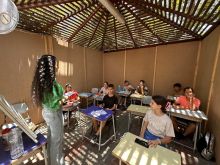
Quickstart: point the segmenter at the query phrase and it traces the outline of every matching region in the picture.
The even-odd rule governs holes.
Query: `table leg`
[[[88,107],[88,98],[86,98],[87,102],[87,109]]]
[[[195,153],[197,140],[198,134],[198,128],[199,124],[197,122],[196,124],[196,128],[194,140],[194,146],[193,149]]]
[[[114,115],[112,115],[113,127],[114,135],[116,141],[116,133],[115,126]]]
[[[96,103],[96,99],[94,98],[93,104],[95,107]]]
[[[99,151],[101,147],[101,139],[102,129],[100,129],[99,140]],[[102,128],[102,122],[100,122],[100,128]]]
[[[199,124],[198,135],[200,139],[201,133],[201,121]]]
[[[125,97],[124,105],[126,108],[127,97]]]
[[[129,111],[128,116],[128,133],[130,129],[131,117],[131,113]]]
[[[68,109],[68,128],[69,128],[70,116],[70,109]]]
[[[46,144],[42,146],[44,156],[45,164],[46,165],[48,165],[48,160],[47,155]]]

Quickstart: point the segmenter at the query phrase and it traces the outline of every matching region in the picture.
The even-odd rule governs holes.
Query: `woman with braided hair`
[[[55,76],[57,65],[56,61],[56,57],[51,55],[44,55],[37,61],[37,66],[32,84],[32,97],[34,102],[38,107],[42,108],[42,115],[48,127],[48,138],[47,136],[48,144],[47,149],[48,161],[50,165],[59,165],[64,164],[63,151],[62,153],[63,147],[63,119],[62,115],[61,102],[63,98],[63,89],[61,85],[56,82]]]

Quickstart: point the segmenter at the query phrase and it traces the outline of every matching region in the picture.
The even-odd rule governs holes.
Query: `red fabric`
[[[73,90],[71,91],[64,93],[69,95],[68,98],[69,101],[77,100],[78,96],[79,96],[78,93],[79,92],[77,92]]]
[[[190,104],[189,100],[187,100],[186,96],[181,96],[177,98],[176,103],[181,105],[179,106],[185,109],[190,109]],[[196,109],[198,109],[200,105],[200,100],[194,97],[193,98],[193,104]]]

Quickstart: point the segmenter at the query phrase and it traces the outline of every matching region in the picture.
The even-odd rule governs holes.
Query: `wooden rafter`
[[[17,5],[18,10],[20,10],[20,11],[29,9],[34,8],[44,7],[49,6],[68,3],[75,1],[73,0],[51,0],[49,1],[36,2],[28,3],[22,3],[21,1],[21,3]]]
[[[135,18],[137,20],[145,27],[147,28],[147,30],[151,32],[158,40],[158,41],[163,42],[164,42],[150,27],[146,24],[143,22],[144,21],[140,19],[127,5],[123,4],[122,4],[126,9],[127,11],[128,9],[129,13],[131,13]]]
[[[125,23],[125,25],[129,34],[135,48],[136,47],[137,47],[136,43],[135,42],[132,34],[129,28],[127,23]]]
[[[103,50],[105,38],[105,36],[107,29],[108,19],[109,13],[107,13],[106,16],[104,30],[102,38],[101,49],[102,50]]]
[[[138,3],[135,3],[136,7],[137,8],[138,8],[147,13],[150,15],[151,15],[170,25],[174,27],[175,28],[179,29],[179,30],[191,35],[195,37],[201,38],[199,37],[201,36],[192,31],[181,26],[175,22],[170,20],[165,17],[160,15],[157,13],[156,13],[149,8],[145,8],[142,4]],[[129,0],[127,1],[131,2],[134,6],[133,2],[134,3],[133,1]]]
[[[96,4],[90,4],[86,7],[82,7],[80,10],[71,12],[71,13],[63,17],[58,19],[58,20],[53,22],[49,24],[45,27],[44,28],[44,29],[48,29],[54,26],[59,23],[64,21],[71,17],[72,17],[77,14],[85,10],[87,10],[95,5]]]
[[[98,5],[93,13],[91,13],[87,19],[83,22],[73,34],[69,37],[67,41],[69,42],[77,35],[75,34],[79,34],[78,33],[90,20],[96,13],[97,12],[98,12],[101,7],[101,5]]]
[[[116,26],[116,22],[114,17],[114,30],[115,38],[115,42],[116,50],[118,48],[117,43],[117,39]]]
[[[93,39],[93,37],[94,37],[97,30],[102,19],[102,17],[100,17],[98,24],[97,24],[95,29],[92,35],[92,36],[89,41],[87,45],[89,47]]]

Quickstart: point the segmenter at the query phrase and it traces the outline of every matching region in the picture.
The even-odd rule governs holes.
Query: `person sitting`
[[[145,85],[145,81],[144,80],[140,80],[139,85],[137,87],[135,92],[141,95],[143,95],[147,96],[149,91],[148,90],[147,86]]]
[[[135,90],[135,88],[130,84],[128,80],[125,80],[124,82],[123,91],[127,92],[129,95],[132,94]],[[119,99],[119,104],[122,108],[123,110],[124,106],[126,106],[126,101],[125,97],[129,97],[127,96],[121,96]]]
[[[99,94],[100,95],[107,95],[108,91],[108,83],[109,82],[105,81],[102,88],[100,89]]]
[[[112,113],[114,113],[117,107],[118,101],[118,100],[114,93],[114,86],[113,84],[109,84],[108,87],[108,94],[104,96],[103,100],[103,104],[99,105],[106,110],[110,110],[114,112]],[[93,125],[93,130],[95,131],[95,135],[93,139],[95,141],[97,141],[101,130],[103,129],[106,123],[106,121],[104,122],[102,122],[102,127],[97,128],[99,127],[98,126],[99,122],[97,120],[93,119],[92,121]]]
[[[63,115],[64,115],[69,111],[65,111],[65,108],[72,106],[76,103],[79,102],[80,98],[78,92],[72,89],[72,88],[71,84],[67,83],[65,86],[64,96],[66,99],[66,100],[63,106]],[[69,119],[71,118],[72,112],[72,110],[69,114]],[[74,110],[78,107],[76,106],[76,107],[72,109]],[[64,122],[64,125],[66,125],[66,122]]]
[[[175,83],[173,86],[173,93],[174,91],[173,95],[174,97],[178,97],[183,95],[182,85],[179,83]]]
[[[167,114],[166,113],[166,109],[167,101],[165,97],[157,95],[156,95],[152,97],[152,102],[151,100],[150,106],[152,110],[148,111],[145,116],[143,120],[142,129],[141,127],[140,137],[144,138],[144,139],[148,140],[148,142],[149,146],[153,146],[154,147],[159,144],[160,145],[162,145],[167,144],[171,142],[173,137],[175,137],[173,125],[171,120]]]
[[[184,96],[180,96],[176,101],[174,107],[174,108],[178,109],[193,110],[198,110],[201,102],[200,101],[200,100],[195,97],[194,98],[194,93],[193,88],[189,87],[185,87],[187,88],[184,88]],[[177,134],[177,138],[180,139],[185,137],[195,132],[196,127],[196,123],[191,121],[174,117],[172,117],[172,121],[173,121],[174,128]],[[184,133],[181,133],[181,130],[179,126],[178,128],[177,120],[186,123],[188,125],[186,129],[183,131],[182,132]]]
[[[135,88],[130,84],[128,80],[125,80],[124,83],[124,87],[123,85],[124,90],[132,93],[133,91],[134,93]]]
[[[64,95],[65,96],[69,99],[66,100],[69,102],[74,102],[72,103],[77,102],[81,99],[80,98],[79,95],[77,91],[73,90],[71,84],[67,83],[65,86],[65,90]]]
[[[173,85],[173,94],[168,96],[167,95],[167,100],[173,105],[178,97],[183,95],[182,85],[180,83],[176,83],[174,84]]]

